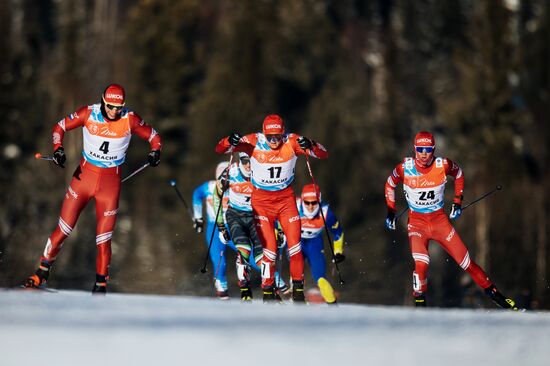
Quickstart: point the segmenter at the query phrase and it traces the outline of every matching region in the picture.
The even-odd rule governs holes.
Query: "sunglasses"
[[[123,106],[115,106],[110,104],[106,104],[106,107],[111,110],[116,110],[118,111],[123,109]]]
[[[267,138],[268,142],[278,142],[282,140],[283,136],[284,135],[278,134],[274,134],[270,135],[266,135],[266,140]]]
[[[318,201],[303,201],[304,204],[308,206],[311,206],[318,205]]]
[[[243,164],[248,164],[250,163],[250,159],[248,158],[244,158],[240,159],[240,162]]]
[[[431,153],[435,150],[435,146],[415,146],[415,148],[416,152],[421,153],[425,151],[427,153]]]

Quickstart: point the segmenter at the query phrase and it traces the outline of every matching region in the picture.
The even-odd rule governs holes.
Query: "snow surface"
[[[51,365],[59,366],[112,365],[153,366],[176,365],[332,365],[445,365],[550,365],[550,312],[516,313],[504,311],[431,309],[417,310],[412,308],[353,305],[330,307],[323,305],[263,305],[260,300],[250,304],[241,304],[237,299],[226,302],[206,298],[144,295],[110,294],[105,297],[91,296],[88,292],[66,291],[54,293],[13,290],[0,292],[0,366]]]

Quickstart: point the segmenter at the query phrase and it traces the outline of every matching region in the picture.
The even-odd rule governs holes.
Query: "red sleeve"
[[[228,136],[221,139],[218,143],[215,148],[216,153],[220,154],[224,154],[236,152],[244,152],[251,156],[253,152],[257,142],[257,136],[254,132],[253,134],[249,134],[242,137],[237,146],[232,146],[229,142],[229,138]]]
[[[161,150],[162,146],[162,141],[160,136],[154,128],[149,125],[137,114],[129,110],[129,118],[131,131],[132,133],[149,142],[151,150]]]
[[[453,198],[453,203],[462,204],[463,196],[464,184],[464,175],[459,165],[449,159],[444,159],[445,169],[446,174],[455,178],[455,194]]]
[[[89,116],[91,112],[91,107],[85,106],[79,109],[75,112],[65,117],[58,122],[53,128],[52,135],[53,151],[57,150],[63,144],[63,140],[65,132],[84,125]]]
[[[396,213],[395,190],[398,184],[403,181],[404,171],[402,162],[394,168],[391,175],[388,178],[385,184],[385,195],[388,212],[389,211]]]
[[[324,159],[328,158],[328,152],[325,147],[321,144],[312,140],[312,148],[307,151],[307,154],[313,157],[320,159]],[[297,141],[301,136],[294,134],[289,134],[289,140],[292,144],[293,148],[297,155],[305,155],[306,153],[299,145]]]

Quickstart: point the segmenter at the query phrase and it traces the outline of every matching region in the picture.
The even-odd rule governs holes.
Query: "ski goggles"
[[[319,204],[319,202],[317,201],[303,201],[303,204],[307,206],[315,206]]]
[[[111,110],[115,110],[119,111],[123,109],[123,106],[117,106],[109,104],[105,104],[106,107]]]
[[[281,134],[270,134],[265,136],[268,142],[278,142],[282,141],[283,137],[283,135]]]
[[[425,151],[427,153],[431,153],[435,150],[435,146],[415,146],[415,148],[416,152],[421,153]]]
[[[243,164],[249,164],[250,162],[250,158],[246,157],[248,158],[240,158],[240,162]]]

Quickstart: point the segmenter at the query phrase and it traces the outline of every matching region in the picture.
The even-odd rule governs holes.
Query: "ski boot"
[[[27,278],[21,285],[22,288],[36,289],[40,288],[45,287],[47,282],[51,265],[49,262],[41,261],[40,265],[36,272],[32,275]]]
[[[419,308],[423,308],[427,307],[426,297],[424,293],[419,292],[415,292],[413,295],[414,297],[414,301],[415,307]]]
[[[252,292],[250,286],[242,286],[240,287],[241,301],[244,302],[251,302],[253,297]]]
[[[222,282],[218,279],[216,279],[215,282],[216,296],[221,300],[229,300],[229,296],[227,288],[227,283],[222,284]]]
[[[107,291],[107,276],[96,274],[96,281],[92,289],[92,294],[95,295],[106,295]]]
[[[491,286],[485,289],[485,292],[491,299],[496,305],[504,309],[509,309],[515,311],[519,311],[518,307],[516,306],[515,301],[509,298],[506,298],[503,294],[499,292],[495,285],[491,285]]]
[[[292,282],[292,299],[294,303],[305,303],[304,288],[304,282],[299,280],[298,281],[294,280]]]
[[[323,277],[322,277],[317,280],[317,285],[322,296],[325,302],[330,305],[335,305],[337,304],[337,300],[335,295],[334,290],[328,281]]]
[[[276,300],[275,291],[273,286],[263,287],[263,301],[264,303],[268,303],[275,302]]]

